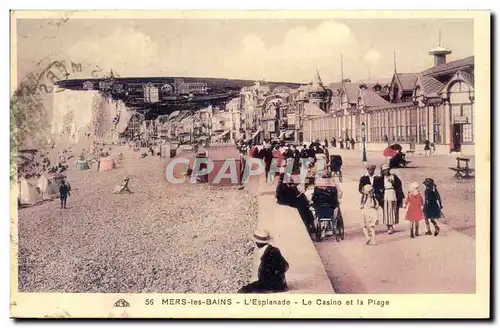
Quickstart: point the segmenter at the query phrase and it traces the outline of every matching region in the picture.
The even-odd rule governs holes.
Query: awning
[[[295,130],[287,129],[289,130],[285,130],[281,132],[279,137],[280,139],[284,137],[287,138],[288,138],[294,134]]]
[[[229,131],[226,131],[222,133],[214,138],[214,140],[218,140],[219,139],[225,135],[229,133]]]

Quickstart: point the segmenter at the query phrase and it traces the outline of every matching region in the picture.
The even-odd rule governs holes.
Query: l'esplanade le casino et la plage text
[[[208,305],[206,306],[217,305],[223,305],[228,306],[241,304],[247,306],[259,306],[263,307],[268,306],[279,306],[283,305],[288,306],[293,304],[297,304],[303,306],[375,306],[382,307],[389,306],[390,302],[387,300],[369,298],[365,299],[356,299],[342,300],[326,297],[324,298],[293,300],[287,299],[272,299],[250,298],[246,298],[236,301],[230,298],[226,299],[208,298],[203,300],[182,298],[164,298],[157,303],[166,306],[183,306],[188,305],[197,306]],[[149,300],[146,305],[155,305],[154,301]]]
[[[460,152],[473,156],[475,139],[474,120],[474,56],[448,61],[451,50],[439,46],[428,53],[434,58],[434,65],[420,72],[398,72],[395,67],[391,77],[355,82],[345,77],[339,82],[324,84],[318,71],[314,72],[309,84],[204,78],[152,77],[121,77],[111,74],[103,78],[63,79],[55,83],[60,91],[78,90],[82,92],[93,90],[105,91],[115,100],[123,101],[126,108],[115,121],[115,139],[128,139],[138,135],[175,140],[186,143],[200,141],[247,141],[280,140],[291,143],[300,144],[316,140],[353,139],[358,143],[365,136],[367,150],[382,150],[390,143],[397,142],[407,149],[419,151],[423,150],[426,140],[435,144],[436,153]]]

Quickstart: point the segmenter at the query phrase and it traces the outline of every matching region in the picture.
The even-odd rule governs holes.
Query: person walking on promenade
[[[283,256],[278,248],[270,244],[270,235],[268,231],[264,230],[256,230],[254,233],[254,240],[258,248],[258,254],[260,257],[260,264],[258,270],[258,280],[247,285],[238,290],[238,293],[265,293],[284,292],[288,291],[288,288],[285,275],[289,268],[289,264]]]
[[[332,145],[335,149],[337,144],[336,143],[336,138],[334,137],[332,140]]]
[[[429,140],[425,140],[424,152],[425,156],[428,156],[428,153],[430,156],[430,142]]]
[[[379,177],[375,175],[376,166],[372,164],[371,164],[367,166],[367,174],[363,175],[360,179],[359,183],[358,190],[360,194],[364,195],[363,190],[364,185],[369,185],[373,187],[375,183],[375,179],[379,178]]]
[[[309,152],[307,146],[304,144],[302,149],[300,153],[300,158],[303,159],[309,158]]]
[[[310,233],[313,227],[314,221],[314,216],[311,211],[309,207],[309,201],[307,197],[302,190],[301,192],[292,180],[287,183],[284,180],[285,175],[286,174],[282,173],[279,178],[278,186],[277,186],[275,195],[277,200],[277,204],[290,206],[296,208],[305,226]]]
[[[406,215],[406,220],[410,221],[410,237],[413,238],[416,236],[419,236],[419,222],[424,218],[423,209],[423,199],[420,193],[419,183],[413,182],[409,187],[408,197],[406,198],[404,208],[408,208]]]
[[[431,231],[429,221],[430,220],[434,227],[434,236],[438,236],[440,229],[436,221],[442,217],[443,217],[442,212],[443,205],[442,204],[441,198],[433,179],[427,177],[423,183],[426,187],[424,194],[425,194],[424,208],[423,209],[425,219],[426,229],[426,235],[432,235]]]
[[[366,184],[362,189],[363,195],[361,201],[362,218],[361,222],[361,226],[363,230],[365,237],[365,244],[376,245],[375,238],[376,233],[375,231],[375,227],[378,222],[378,210],[379,204],[374,195],[373,188],[370,184]]]
[[[60,197],[61,209],[66,208],[67,197],[70,196],[70,188],[69,184],[66,184],[65,180],[62,180],[59,189]]]
[[[329,144],[327,138],[325,138],[324,143],[324,147],[327,148],[328,148]]]
[[[294,157],[294,153],[291,148],[291,145],[288,145],[286,150],[283,153],[283,158],[288,161],[290,159]]]
[[[293,145],[293,160],[294,158],[293,171],[294,173],[299,172],[300,168],[300,164],[301,152],[298,150],[296,145]]]
[[[276,162],[276,166],[279,168],[283,166],[284,166],[283,157],[283,155],[280,148],[280,145],[276,145],[276,146],[273,152],[273,158]]]
[[[374,187],[376,196],[379,202],[379,204],[383,209],[383,222],[387,227],[387,233],[392,235],[395,231],[393,226],[399,223],[399,208],[402,207],[404,198],[405,198],[401,181],[395,174],[391,174],[389,165],[384,163],[381,167],[381,175],[380,179],[376,179],[375,186]]]
[[[258,157],[264,161],[265,167],[265,173],[266,181],[270,180],[269,179],[269,176],[271,165],[273,158],[273,154],[270,148],[270,144],[265,144],[264,148],[259,151],[258,156]]]
[[[313,163],[315,162],[316,148],[314,143],[311,143],[309,146],[308,150],[307,150],[309,161]]]
[[[351,141],[350,139],[351,145],[351,149],[354,150],[355,148],[355,142],[354,138],[351,137]]]
[[[293,145],[292,148],[293,153],[293,157],[297,159],[300,158],[300,151],[298,150],[296,145]]]
[[[343,149],[344,147],[343,139],[341,136],[339,139],[340,149]]]

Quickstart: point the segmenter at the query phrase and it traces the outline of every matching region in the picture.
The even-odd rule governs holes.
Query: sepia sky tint
[[[113,69],[122,76],[181,76],[262,79],[273,81],[308,82],[318,68],[325,83],[340,80],[340,54],[343,54],[344,76],[355,81],[367,79],[370,70],[371,79],[390,78],[394,69],[393,54],[396,50],[397,72],[417,72],[432,66],[432,57],[427,53],[438,45],[438,30],[442,35],[442,45],[454,51],[447,60],[460,59],[474,54],[473,19],[439,19],[301,20],[297,19],[277,20],[175,20],[71,19],[62,23],[55,20],[34,20],[20,19],[17,23],[17,44],[18,74],[22,77],[30,71],[36,62],[48,56],[54,59],[68,58],[74,61],[98,65],[106,70]]]

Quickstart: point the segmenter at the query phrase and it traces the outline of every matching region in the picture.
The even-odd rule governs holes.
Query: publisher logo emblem
[[[114,303],[114,307],[130,307],[130,303],[129,303],[123,299],[119,299],[118,301]]]

